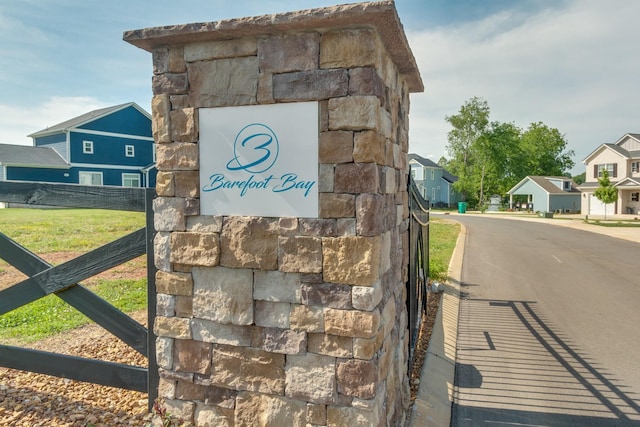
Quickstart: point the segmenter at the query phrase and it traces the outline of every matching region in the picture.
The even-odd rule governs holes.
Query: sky
[[[436,161],[447,154],[447,134],[451,129],[444,117],[457,113],[464,103],[476,95],[489,103],[491,121],[510,122],[525,130],[531,123],[540,121],[562,133],[575,154],[573,174],[584,172],[582,160],[602,143],[614,143],[626,133],[640,133],[640,117],[637,98],[640,93],[640,38],[637,33],[637,18],[640,14],[640,0],[396,0],[396,7],[425,85],[425,92],[411,94],[409,151]],[[346,2],[337,0],[184,0],[3,0],[0,4],[0,143],[32,145],[30,134],[95,109],[133,101],[150,113],[152,64],[151,54],[122,41],[123,31],[143,28],[260,15],[334,5]]]

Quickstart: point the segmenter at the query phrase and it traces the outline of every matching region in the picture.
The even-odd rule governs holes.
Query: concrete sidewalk
[[[439,307],[421,374],[418,393],[410,414],[409,427],[443,427],[450,426],[454,384],[458,321],[461,272],[466,235],[466,228],[462,225],[451,260],[448,271],[449,278]],[[442,218],[455,220],[458,215],[487,216],[515,220],[542,222],[606,235],[640,243],[640,227],[607,227],[586,223],[583,217],[576,215],[564,215],[560,218],[544,218],[515,214],[487,213],[483,214],[470,212],[463,214],[454,213],[448,214],[432,214]],[[618,220],[633,220],[635,216],[619,215],[607,219]],[[604,218],[589,218],[593,220]]]

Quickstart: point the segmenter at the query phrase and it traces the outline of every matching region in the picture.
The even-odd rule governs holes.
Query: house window
[[[640,172],[640,162],[632,162],[631,165],[631,172],[634,173]]]
[[[564,190],[567,191],[571,190],[571,183],[569,181],[565,181],[563,182],[564,184]]]
[[[416,170],[412,168],[411,171],[411,176],[415,181],[416,175]]]
[[[93,154],[94,152],[93,141],[83,141],[83,153],[86,154]]]
[[[84,185],[89,185],[98,186],[103,185],[103,177],[101,172],[93,172],[79,171],[79,184]]]
[[[609,177],[617,177],[617,164],[599,164],[601,165],[596,165],[597,171],[597,178],[602,177],[604,169],[605,170],[606,170],[608,174]]]
[[[435,178],[435,170],[432,169],[431,172],[431,180],[434,180]]]
[[[436,189],[434,188],[432,188],[432,201],[436,199]]]
[[[125,148],[125,153],[126,157],[134,157],[135,153],[135,150],[133,145],[126,145]]]
[[[124,173],[122,175],[122,183],[123,187],[140,187],[140,175],[138,174]]]
[[[640,201],[640,193],[638,192],[635,192],[631,193],[631,201]]]

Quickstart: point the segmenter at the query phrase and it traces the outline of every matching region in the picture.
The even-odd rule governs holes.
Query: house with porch
[[[0,144],[0,180],[11,181],[30,181],[90,185],[101,185],[135,187],[154,187],[156,182],[155,147],[153,139],[150,114],[134,103],[128,103],[92,111],[29,135],[33,140],[33,146]]]
[[[580,203],[581,194],[577,187],[571,178],[563,176],[556,177],[544,176],[527,176],[512,188],[508,192],[510,201],[509,206],[513,209],[518,209],[545,212],[568,213],[575,213],[579,212],[581,204]]]
[[[459,179],[447,171],[442,167],[430,160],[422,157],[416,154],[409,154],[408,156],[411,175],[422,195],[425,199],[429,200],[432,207],[455,207],[459,201],[462,201],[462,195],[453,189],[453,183]]]
[[[586,178],[584,183],[579,186],[582,196],[581,200],[582,212],[587,215],[604,215],[606,210],[606,215],[617,214],[640,214],[640,134],[634,133],[627,133],[615,142],[602,144],[586,157],[583,161],[586,167]],[[609,179],[618,190],[618,199],[616,203],[605,205],[596,198],[594,194],[599,185],[598,179],[602,176],[604,169],[608,172]]]

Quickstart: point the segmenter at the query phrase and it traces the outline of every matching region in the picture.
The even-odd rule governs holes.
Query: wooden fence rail
[[[79,282],[147,253],[148,311],[148,325],[153,325],[156,304],[155,271],[153,256],[153,240],[154,236],[152,202],[155,194],[154,189],[70,185],[26,182],[0,182],[0,201],[24,205],[107,209],[146,212],[146,227],[132,233],[55,267],[0,232],[0,257],[29,277],[0,292],[0,315],[53,293],[149,359],[147,368],[120,364],[15,347],[0,344],[0,366],[149,393],[149,410],[157,396],[158,376],[155,355],[155,338],[151,332],[130,317],[82,286]]]

